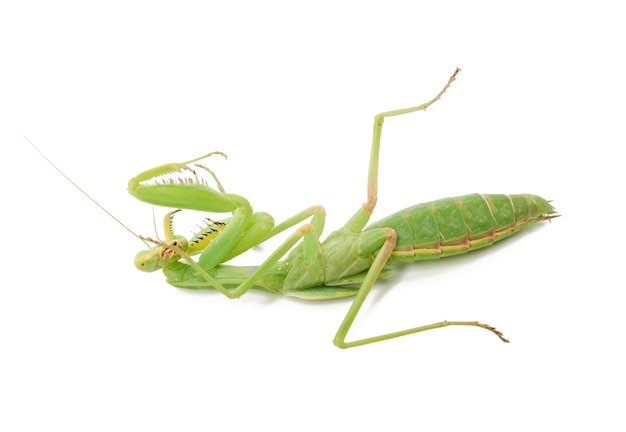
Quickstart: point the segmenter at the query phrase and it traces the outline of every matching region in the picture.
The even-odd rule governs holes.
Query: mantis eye
[[[153,249],[141,251],[135,256],[134,263],[136,268],[141,271],[146,272],[153,272],[162,268],[161,263],[160,254],[159,250],[162,248],[158,247]]]

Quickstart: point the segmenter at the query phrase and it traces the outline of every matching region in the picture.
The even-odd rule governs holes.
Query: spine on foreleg
[[[417,205],[398,212],[373,224],[369,228],[389,227],[395,229],[397,236],[396,247],[390,259],[399,261],[409,261],[434,259],[463,253],[488,246],[515,233],[533,223],[551,218],[556,216],[554,208],[544,199],[535,195],[472,194],[463,196],[443,199]]]

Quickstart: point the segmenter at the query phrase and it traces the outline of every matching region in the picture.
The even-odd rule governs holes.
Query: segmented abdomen
[[[396,247],[390,259],[398,261],[411,261],[433,259],[464,253],[491,245],[495,242],[507,237],[533,223],[554,217],[556,212],[546,200],[536,195],[471,194],[463,196],[443,199],[417,205],[398,212],[370,225],[366,229],[386,227],[394,229],[397,235]]]

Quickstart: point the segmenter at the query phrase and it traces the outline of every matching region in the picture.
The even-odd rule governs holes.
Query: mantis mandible
[[[410,207],[367,226],[377,201],[379,155],[382,129],[385,118],[422,111],[440,99],[455,79],[460,69],[456,69],[444,87],[432,100],[414,107],[384,112],[375,116],[368,174],[367,200],[341,228],[320,242],[325,220],[325,208],[312,205],[275,226],[272,216],[263,212],[254,212],[246,198],[227,192],[212,171],[197,161],[216,155],[226,156],[220,152],[213,152],[186,162],[165,164],[145,171],[128,181],[128,190],[135,198],[148,203],[177,209],[166,214],[164,220],[165,241],[135,235],[148,244],[149,248],[135,255],[135,265],[139,270],[149,272],[163,270],[168,283],[176,287],[197,289],[214,288],[230,299],[241,297],[250,288],[307,300],[322,300],[353,296],[354,300],[338,329],[333,341],[340,348],[354,347],[447,326],[473,326],[491,331],[503,341],[509,341],[494,327],[475,321],[444,321],[348,342],[346,337],[359,311],[376,280],[391,273],[387,265],[396,261],[410,262],[436,259],[464,253],[489,246],[537,222],[551,219],[559,216],[549,202],[539,196],[527,194],[515,195],[474,194],[429,202]],[[289,237],[258,267],[226,265],[228,260],[299,224]],[[207,219],[205,225],[189,239],[174,233],[173,220],[180,208],[216,213],[230,213],[231,217],[218,221]],[[217,187],[209,186],[206,177],[207,172]],[[91,197],[61,172],[77,188],[95,202]]]

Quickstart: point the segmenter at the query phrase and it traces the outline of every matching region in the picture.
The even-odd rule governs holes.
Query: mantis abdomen
[[[396,245],[390,260],[410,262],[420,260],[436,259],[448,256],[460,254],[488,246],[515,233],[533,223],[556,217],[554,208],[544,199],[535,195],[525,194],[515,195],[493,194],[472,194],[458,197],[442,199],[413,206],[391,215],[370,225],[367,229],[387,227],[395,230],[397,237]]]

